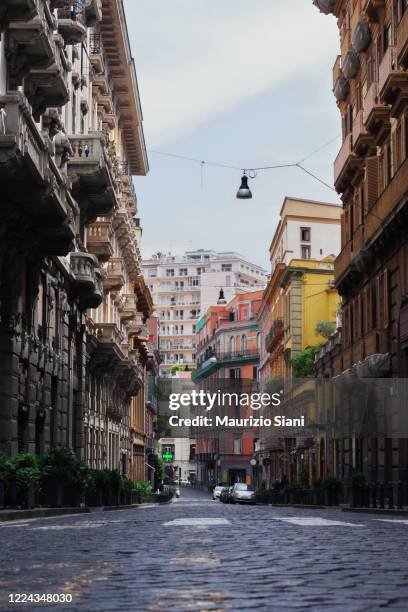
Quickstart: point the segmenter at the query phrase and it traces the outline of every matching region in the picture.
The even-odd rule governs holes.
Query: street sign
[[[253,467],[257,465],[257,463],[256,459],[252,458],[250,461],[251,466],[253,466]]]

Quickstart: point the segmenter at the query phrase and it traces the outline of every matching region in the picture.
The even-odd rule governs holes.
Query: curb
[[[46,508],[19,510],[12,510],[0,511],[0,522],[10,521],[22,519],[44,518],[48,517],[68,515],[76,514],[89,513],[90,509],[86,507],[84,508]]]
[[[404,516],[408,516],[408,510],[400,509],[396,509],[364,508],[349,508],[343,507],[342,510],[344,512],[358,513],[365,514],[376,514],[396,516],[400,515]]]
[[[0,510],[0,523],[5,522],[23,519],[29,519],[53,517],[68,515],[102,512],[116,511],[133,509],[144,506],[146,504],[131,504],[133,505],[110,506],[88,506],[80,508],[76,507],[70,508],[39,508],[19,510]],[[162,502],[145,502],[147,503],[151,503],[157,506],[173,503],[173,499]]]
[[[271,507],[292,507],[297,508],[316,509],[338,509],[338,506],[313,505],[301,504],[262,504]],[[256,504],[259,505],[261,504]]]

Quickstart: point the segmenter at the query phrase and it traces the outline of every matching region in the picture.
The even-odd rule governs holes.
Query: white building
[[[196,449],[195,440],[187,437],[179,437],[175,438],[169,437],[160,439],[160,452],[165,461],[165,465],[168,469],[166,471],[166,476],[170,476],[175,480],[189,481],[194,481],[196,474],[196,468],[195,451]],[[171,473],[168,473],[169,468]]]
[[[337,256],[341,250],[341,230],[340,232],[342,205],[287,197],[285,197],[280,213],[280,219],[270,247],[270,258],[272,266],[272,274],[278,262],[288,265],[292,259],[313,259],[320,260],[331,255]]]
[[[150,259],[143,261],[142,268],[146,283],[151,291],[157,315],[160,321],[160,350],[163,360],[161,366],[162,374],[167,373],[175,365],[192,367],[195,363],[195,327],[201,315],[207,310],[208,306],[216,304],[222,288],[227,302],[236,294],[252,287],[264,288],[267,278],[265,270],[259,266],[248,261],[239,254],[232,252],[218,252],[200,249],[195,251],[188,251],[182,256],[157,254]]]

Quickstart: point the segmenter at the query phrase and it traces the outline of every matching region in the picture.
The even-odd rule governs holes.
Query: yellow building
[[[311,260],[292,259],[283,274],[281,284],[283,290],[284,306],[284,337],[285,367],[285,382],[290,383],[292,379],[292,371],[291,360],[304,349],[321,344],[327,339],[316,331],[316,327],[319,322],[330,323],[336,326],[336,317],[340,304],[339,296],[334,285],[334,257],[330,256],[320,260]]]

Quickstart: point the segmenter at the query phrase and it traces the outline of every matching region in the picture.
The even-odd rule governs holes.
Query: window
[[[188,272],[188,269],[186,268],[181,268],[179,271],[179,275],[182,276],[187,276]]]
[[[247,339],[246,335],[242,335],[241,342],[241,350],[243,353],[246,352],[247,348]]]
[[[301,231],[301,241],[304,242],[310,242],[311,238],[311,231],[309,227],[302,227],[300,231]]]
[[[232,264],[222,264],[221,269],[221,271],[225,272],[229,272],[232,271]]]
[[[234,440],[233,451],[235,455],[237,455],[241,454],[242,444],[241,438],[239,437],[235,437]]]
[[[311,258],[311,250],[309,245],[302,245],[301,248],[301,258],[307,260]]]
[[[231,336],[229,342],[229,350],[232,354],[235,350],[235,337]]]
[[[174,275],[174,269],[167,269],[166,272],[166,276],[169,277],[173,277]]]

